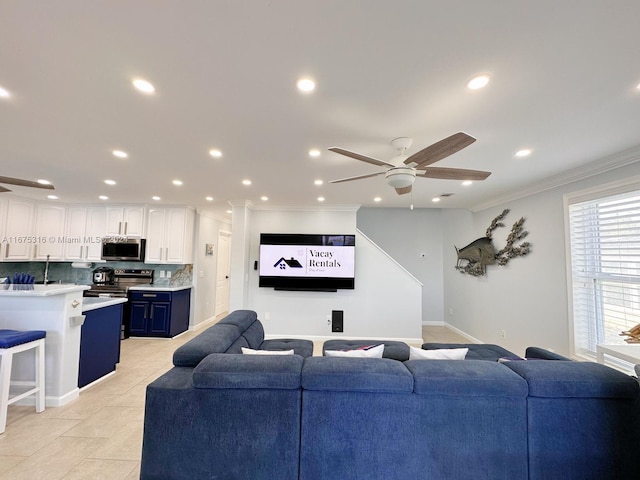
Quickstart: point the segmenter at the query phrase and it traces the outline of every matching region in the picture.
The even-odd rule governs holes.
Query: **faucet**
[[[50,255],[47,255],[46,258],[45,268],[44,273],[44,277],[43,284],[46,285],[47,285],[48,281],[48,277],[49,263]]]

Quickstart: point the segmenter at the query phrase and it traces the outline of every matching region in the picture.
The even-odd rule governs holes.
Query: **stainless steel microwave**
[[[109,261],[133,261],[144,262],[145,258],[145,252],[146,240],[138,238],[121,238],[115,237],[107,240],[103,241],[101,259]]]

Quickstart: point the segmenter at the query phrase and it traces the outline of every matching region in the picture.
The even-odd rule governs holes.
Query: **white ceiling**
[[[455,194],[436,206],[477,208],[564,177],[604,166],[602,159],[640,145],[640,66],[638,62],[640,1],[568,0],[560,1],[474,0],[315,0],[229,1],[213,0],[1,0],[0,5],[0,85],[12,95],[0,101],[0,175],[53,181],[60,202],[100,203],[99,194],[108,195],[113,203],[153,203],[152,195],[161,196],[160,204],[184,204],[225,211],[229,201],[247,200],[262,206],[261,196],[268,195],[268,206],[318,205],[317,196],[325,196],[325,205],[356,205],[391,207],[432,207],[431,198],[446,192]],[[376,172],[380,168],[326,151],[327,147],[338,146],[387,161],[396,154],[388,142],[401,135],[414,138],[409,155],[459,130],[478,138],[473,145],[434,165],[493,171],[488,179],[463,188],[458,181],[417,179],[411,195],[398,196],[382,177],[329,185],[328,180]],[[464,85],[477,73],[489,73],[493,79],[486,89],[471,92]],[[130,83],[137,76],[155,84],[155,96],[139,94]],[[311,76],[317,83],[316,92],[304,95],[294,85],[300,76]],[[47,191],[9,186],[16,195],[45,199]],[[515,159],[514,152],[524,147],[534,149],[530,158]],[[129,152],[126,161],[111,156],[113,148]],[[210,148],[223,150],[219,160],[207,155]],[[310,147],[323,150],[319,158],[308,157]],[[181,188],[171,185],[175,177],[185,182]],[[253,180],[250,188],[240,184],[245,177]],[[118,181],[114,187],[102,183],[108,178]],[[314,179],[324,179],[324,186],[314,186]]]

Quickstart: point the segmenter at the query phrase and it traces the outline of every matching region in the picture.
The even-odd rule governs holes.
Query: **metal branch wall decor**
[[[501,214],[496,217],[486,231],[485,237],[480,238],[461,249],[456,248],[457,256],[457,263],[455,267],[458,271],[475,276],[481,276],[486,275],[486,266],[497,264],[501,266],[506,265],[511,258],[528,255],[531,246],[529,242],[523,242],[518,245],[515,245],[527,236],[528,232],[523,230],[524,216],[513,224],[511,231],[508,236],[506,246],[497,252],[492,241],[492,233],[499,227],[506,226],[500,221],[509,213],[509,209],[505,209]]]

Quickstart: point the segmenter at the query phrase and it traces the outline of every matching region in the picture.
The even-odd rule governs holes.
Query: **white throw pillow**
[[[243,354],[258,355],[294,355],[294,349],[286,350],[256,350],[248,348],[242,347],[241,348]]]
[[[467,348],[440,349],[426,350],[414,347],[410,347],[410,360],[428,359],[443,360],[464,360],[469,349]]]
[[[324,352],[325,356],[342,357],[349,357],[372,358],[382,358],[383,353],[384,349],[384,343],[376,346],[365,349],[358,349],[342,351],[336,350],[327,350]]]

